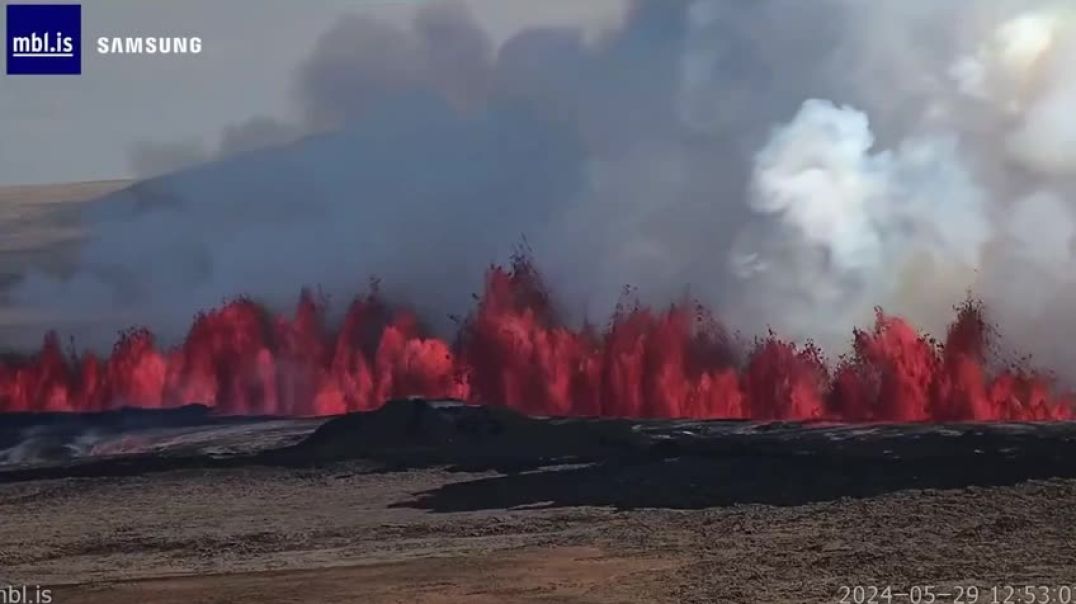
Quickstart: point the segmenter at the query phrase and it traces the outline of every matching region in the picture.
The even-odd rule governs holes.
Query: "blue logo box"
[[[6,57],[8,74],[81,74],[81,6],[77,4],[8,4],[7,8]]]

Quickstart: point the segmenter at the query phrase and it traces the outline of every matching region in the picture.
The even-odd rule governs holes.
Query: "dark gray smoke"
[[[241,292],[286,307],[302,285],[317,284],[333,295],[353,294],[370,276],[380,276],[386,289],[438,318],[466,311],[484,268],[527,240],[573,318],[603,316],[627,283],[646,301],[661,303],[689,292],[714,306],[734,325],[751,332],[769,325],[790,335],[838,343],[882,305],[937,331],[969,288],[982,296],[997,313],[1016,347],[1061,363],[1076,324],[1056,318],[1072,299],[1076,128],[1070,101],[1076,98],[1076,28],[1064,3],[1047,0],[920,0],[883,2],[770,0],[637,1],[620,29],[595,39],[574,28],[532,28],[496,45],[460,4],[428,4],[407,28],[360,16],[345,17],[323,36],[293,81],[302,114],[293,125],[258,119],[226,131],[213,162],[144,182],[97,205],[88,220],[93,236],[72,276],[31,275],[13,292],[16,300],[65,312],[112,316],[77,334],[85,342],[109,341],[116,327],[136,319],[178,338],[194,311]]]

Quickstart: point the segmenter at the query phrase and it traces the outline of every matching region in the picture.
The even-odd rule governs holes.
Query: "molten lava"
[[[603,332],[587,325],[577,331],[558,323],[548,292],[526,258],[517,258],[511,269],[491,268],[479,303],[452,344],[427,336],[414,313],[389,307],[375,293],[354,301],[340,325],[332,330],[324,323],[324,305],[304,291],[293,317],[274,316],[247,298],[197,316],[183,344],[163,351],[147,329],[125,332],[108,358],[65,356],[55,333],[46,336],[42,350],[32,357],[0,361],[0,411],[96,411],[125,406],[164,407],[203,402],[221,413],[318,416],[373,409],[390,398],[409,396],[444,397],[508,406],[535,415],[784,419],[826,419],[852,421],[1052,420],[1073,418],[1072,399],[1052,393],[1048,378],[1016,368],[990,371],[986,356],[989,332],[980,307],[970,302],[961,306],[943,344],[926,338],[901,319],[879,313],[872,331],[855,331],[853,353],[830,369],[815,346],[798,347],[771,334],[740,356],[718,324],[701,309],[677,304],[663,311],[620,306]]]

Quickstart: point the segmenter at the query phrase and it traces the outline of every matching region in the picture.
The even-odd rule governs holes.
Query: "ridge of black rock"
[[[17,464],[0,467],[0,482],[70,477],[131,476],[184,469],[224,469],[258,465],[308,469],[322,467],[361,472],[433,467],[463,470],[498,470],[500,475],[451,484],[399,504],[438,511],[540,505],[591,505],[681,507],[759,503],[786,505],[850,496],[865,497],[898,490],[1002,485],[1037,479],[1076,478],[1076,422],[913,424],[835,424],[823,422],[785,422],[531,417],[504,407],[415,399],[393,400],[376,410],[323,419],[221,418],[204,409],[126,412],[92,419],[102,425],[168,424],[172,425],[109,433],[112,440],[165,434],[169,446],[62,459],[63,450],[55,452],[58,461],[47,465]],[[23,431],[34,446],[51,446],[55,426],[30,423]],[[195,440],[209,435],[212,447],[177,447],[176,434]],[[174,427],[179,418],[187,418],[195,425]],[[45,415],[45,423],[60,420]]]
[[[443,464],[467,467],[534,467],[556,463],[576,463],[618,456],[644,454],[653,442],[629,420],[597,419],[536,418],[502,407],[473,405],[451,402],[433,402],[422,399],[397,399],[388,402],[377,410],[344,415],[327,421],[305,439],[293,446],[263,453],[260,459],[276,463],[297,463],[362,458],[398,465],[422,465]]]
[[[202,404],[188,404],[177,407],[156,409],[152,408],[125,407],[117,409],[85,412],[17,412],[0,414],[0,428],[5,429],[33,426],[51,426],[78,425],[121,429],[147,427],[162,425],[194,425],[208,422],[213,416],[212,407]]]

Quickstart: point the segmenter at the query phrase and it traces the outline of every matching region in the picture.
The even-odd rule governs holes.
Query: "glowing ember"
[[[855,332],[853,354],[831,370],[814,346],[798,347],[771,334],[757,342],[742,363],[720,326],[701,309],[678,305],[661,312],[638,307],[619,307],[604,332],[588,326],[576,331],[558,324],[548,293],[526,258],[517,258],[511,269],[492,267],[487,276],[485,291],[454,345],[425,335],[415,314],[389,307],[374,293],[353,303],[337,331],[323,325],[324,306],[304,291],[293,318],[275,317],[250,300],[240,299],[197,317],[184,343],[172,351],[159,351],[149,330],[134,330],[123,335],[106,361],[89,354],[77,359],[66,358],[54,333],[46,336],[42,350],[33,357],[0,362],[0,412],[100,410],[124,406],[165,407],[193,403],[210,404],[223,414],[325,415],[375,408],[389,398],[413,395],[454,398],[508,406],[530,414],[708,418],[823,419],[854,421],[1051,420],[1073,418],[1071,399],[1053,394],[1046,377],[1014,368],[991,372],[986,363],[988,328],[977,304],[962,305],[943,345],[927,339],[902,320],[879,313],[873,330]]]

